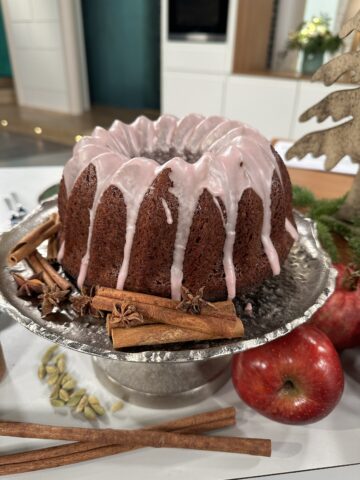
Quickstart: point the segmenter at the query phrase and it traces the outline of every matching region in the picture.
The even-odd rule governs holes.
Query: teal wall
[[[160,74],[160,0],[82,0],[84,27],[90,91],[92,103],[110,105],[131,108],[159,108]]]
[[[11,76],[11,69],[8,51],[7,43],[5,33],[3,20],[1,8],[1,1],[0,4],[0,77],[2,77],[7,76],[5,77]]]

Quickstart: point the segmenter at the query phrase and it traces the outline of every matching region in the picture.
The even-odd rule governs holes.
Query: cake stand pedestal
[[[227,382],[231,374],[230,364],[232,356],[228,355],[223,357],[195,362],[167,363],[147,363],[141,364],[104,359],[99,357],[93,357],[93,364],[96,375],[101,384],[115,395],[126,401],[140,406],[154,408],[176,408],[199,402],[212,395]]]
[[[197,402],[212,394],[226,382],[230,375],[229,365],[233,354],[256,347],[285,335],[308,320],[318,308],[322,306],[335,287],[336,270],[331,267],[331,261],[319,244],[313,222],[294,212],[300,238],[294,245],[279,275],[266,281],[254,291],[235,300],[235,307],[244,324],[245,334],[242,339],[222,340],[194,343],[128,349],[123,351],[113,349],[103,321],[90,317],[78,318],[70,308],[53,314],[46,319],[42,318],[37,307],[17,296],[16,286],[7,263],[7,253],[23,236],[57,210],[57,198],[45,202],[22,222],[9,231],[0,235],[0,309],[5,311],[15,320],[32,332],[67,348],[92,355],[95,371],[102,384],[124,399],[142,406],[171,408]],[[253,308],[252,317],[247,316],[243,307],[250,302]],[[25,262],[16,266],[18,271],[27,274]]]

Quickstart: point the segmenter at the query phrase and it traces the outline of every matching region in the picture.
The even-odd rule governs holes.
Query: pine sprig
[[[360,228],[360,217],[356,217],[355,219],[354,217],[353,223],[355,227]]]
[[[327,226],[330,231],[339,235],[345,239],[347,242],[352,236],[352,229],[349,225],[333,216],[327,215],[321,215],[318,220],[320,221]]]
[[[327,252],[330,256],[333,262],[338,261],[338,252],[331,231],[328,226],[318,220],[316,224],[317,225],[318,237],[320,242],[322,246]]]
[[[319,240],[322,246],[327,252],[334,262],[339,260],[339,253],[333,235],[336,234],[345,239],[351,252],[353,262],[360,265],[360,218],[354,219],[353,223],[348,223],[338,219],[336,215],[339,209],[344,203],[346,196],[335,199],[327,200],[328,199],[317,200],[310,190],[306,188],[293,185],[293,205],[298,208],[305,208],[309,217],[316,222]]]
[[[335,199],[328,200],[328,199],[315,200],[315,203],[313,204],[309,213],[310,217],[315,220],[319,219],[324,215],[335,215],[340,206],[344,203],[346,196]]]
[[[360,265],[360,236],[352,236],[348,241],[349,248],[351,249],[352,255],[352,259],[355,265]]]
[[[316,200],[313,194],[309,189],[295,185],[294,184],[292,189],[293,201],[293,205],[296,207],[312,207],[316,202]]]

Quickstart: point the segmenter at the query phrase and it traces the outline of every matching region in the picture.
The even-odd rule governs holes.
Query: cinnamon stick
[[[98,454],[97,458],[111,454],[128,451],[131,449],[120,445],[103,445],[98,443],[82,442],[76,442],[70,444],[50,447],[0,456],[0,466],[11,464],[35,461],[47,459],[53,457],[66,456],[89,451],[94,449],[98,450]],[[215,411],[184,418],[180,420],[154,426],[146,427],[145,430],[149,430],[153,429],[165,431],[176,431],[180,433],[201,433],[234,425],[236,420],[234,408],[226,408]],[[174,427],[174,423],[180,425],[179,427]],[[81,456],[81,461],[87,459]],[[199,421],[204,423],[198,423]]]
[[[136,309],[145,319],[164,324],[176,326],[184,329],[193,330],[212,336],[219,338],[234,338],[241,337],[244,332],[243,325],[240,319],[234,315],[223,314],[217,312],[198,315],[190,314],[184,312],[180,310],[176,310],[162,307],[154,304],[150,304],[134,302]],[[92,299],[92,306],[98,310],[112,311],[114,306],[119,303],[119,300],[98,295]]]
[[[202,332],[182,328],[170,325],[153,324],[155,325],[145,325],[137,327],[127,328],[112,328],[110,331],[110,335],[112,339],[113,349],[119,349],[135,346],[156,345],[182,342],[212,340],[224,338],[218,335],[212,335]]]
[[[96,295],[109,298],[115,299],[121,302],[132,303],[144,303],[166,308],[175,309],[179,306],[179,301],[161,297],[140,293],[121,290],[104,287],[97,287],[96,291]],[[225,301],[215,302],[212,304],[219,312],[234,315],[236,314],[234,304],[230,299]],[[214,314],[214,309],[210,306],[204,305],[202,308],[202,313],[209,313]]]
[[[55,261],[57,260],[58,252],[58,239],[56,234],[48,239],[47,251],[47,255],[46,257],[49,262]]]
[[[33,251],[26,259],[26,260],[30,267],[34,272],[35,273],[42,273],[43,275],[43,280],[46,285],[51,288],[55,288],[55,283],[51,278],[47,272],[45,272],[42,266],[39,261],[36,257],[34,252]]]
[[[111,444],[116,443],[126,445],[130,447],[145,446],[156,448],[179,448],[212,451],[219,451],[233,453],[243,453],[253,455],[270,456],[271,452],[271,441],[266,439],[213,436],[209,436],[149,430],[122,430],[81,428],[73,427],[65,427],[47,426],[36,424],[29,424],[5,422],[0,422],[0,433],[3,435],[21,437],[27,436],[31,432],[32,438],[39,438],[96,442]]]
[[[33,255],[35,255],[34,256],[41,266],[43,270],[51,279],[61,290],[72,290],[73,287],[71,283],[59,274],[43,256],[36,250]]]
[[[7,258],[9,266],[14,266],[20,261],[27,257],[45,240],[55,235],[60,229],[60,225],[57,214],[52,214],[46,221],[36,227],[31,231],[26,234],[15,246],[9,253]]]
[[[9,464],[0,465],[0,475],[6,475],[26,472],[67,465],[104,457],[137,449],[143,447],[126,447],[119,445],[108,445],[91,448],[94,444],[79,442],[68,445],[48,448],[25,453],[33,453],[42,451],[41,455],[39,459],[30,457],[28,461],[13,462]],[[234,422],[226,419],[221,421],[209,423],[198,427],[197,433],[225,427],[233,424]],[[62,455],[61,451],[66,448],[67,452],[73,448],[79,451]],[[84,446],[87,449],[83,450]],[[16,455],[23,455],[21,454],[13,454]]]
[[[160,430],[164,431],[194,427],[216,421],[231,417],[234,417],[236,412],[234,407],[228,407],[193,415],[177,419],[146,427],[145,430],[152,429]],[[20,436],[23,438],[49,438],[47,437],[41,437],[42,433],[52,429],[53,435],[52,439],[62,439],[61,436],[57,437],[56,433],[67,427],[54,427],[46,425],[22,422],[0,421],[0,435],[5,436]],[[22,435],[11,434],[13,432],[22,432]],[[79,430],[83,432],[88,429],[80,428]],[[86,441],[90,442],[90,439],[86,438]]]
[[[109,337],[113,336],[112,335],[112,331],[116,329],[123,331],[125,327],[127,329],[131,328],[130,329],[141,327],[139,326],[135,327],[135,326],[126,327],[116,326],[114,327],[112,324],[112,319],[107,316],[105,325],[106,327],[106,331]],[[156,322],[152,320],[147,319],[143,319],[143,323],[144,322],[141,326],[150,325],[154,326],[157,325],[161,325]]]

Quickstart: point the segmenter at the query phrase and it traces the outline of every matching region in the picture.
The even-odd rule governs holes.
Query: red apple
[[[338,272],[335,291],[329,298],[323,307],[318,310],[311,319],[312,323],[328,335],[336,348],[340,350],[357,346],[360,346],[360,285],[358,273],[353,269],[342,264],[335,264],[334,266]]]
[[[326,335],[314,326],[304,324],[285,336],[264,345],[235,355],[232,364],[232,375],[233,383],[237,392],[244,402],[268,418],[284,423],[293,424],[303,424],[315,422],[327,416],[334,408],[340,399],[343,391],[344,383],[343,371],[338,354],[332,343]]]

